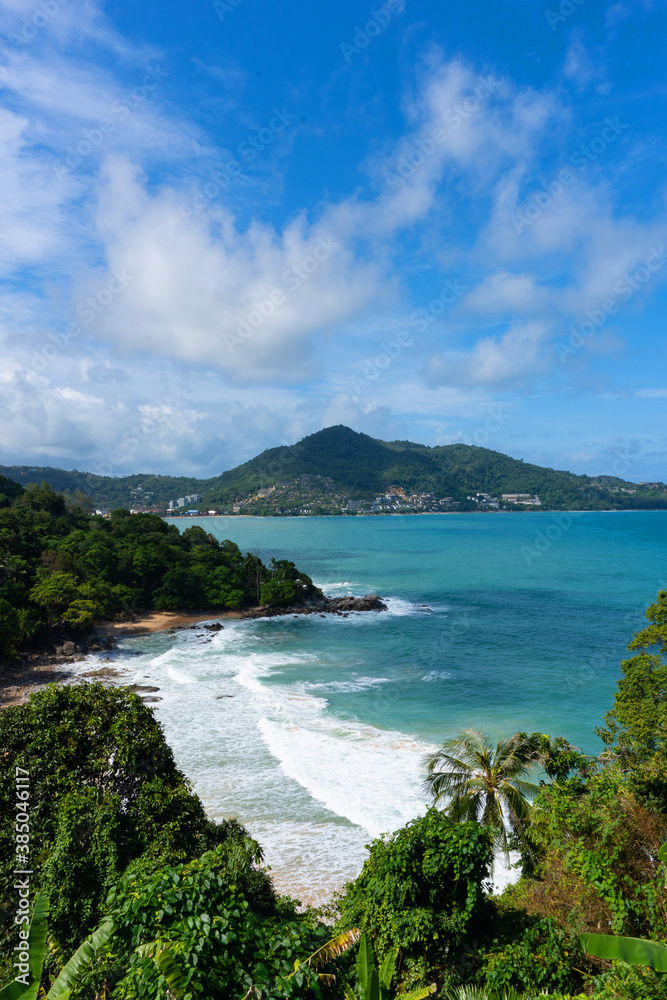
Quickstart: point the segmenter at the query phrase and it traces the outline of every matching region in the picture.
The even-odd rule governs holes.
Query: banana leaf
[[[105,945],[116,929],[116,925],[112,917],[106,917],[81,945],[63,968],[47,994],[47,1000],[66,1000],[69,993],[78,983],[94,962],[100,949]]]
[[[357,966],[358,976],[362,992],[367,1000],[368,1000],[368,989],[370,985],[371,975],[375,967],[374,957],[372,947],[367,935],[365,933],[360,936]]]
[[[360,938],[360,931],[355,927],[338,935],[323,945],[308,957],[302,960],[296,959],[294,963],[294,970],[287,978],[293,977],[301,965],[305,965],[309,967],[316,968],[327,963],[345,952],[358,942]]]
[[[381,985],[387,990],[389,990],[394,975],[397,957],[399,950],[397,946],[388,953],[379,971],[379,977]]]
[[[624,961],[628,964],[646,966],[660,973],[667,972],[667,946],[648,940],[637,938],[610,935],[590,934],[582,934],[580,938],[582,950],[587,953],[603,959]]]

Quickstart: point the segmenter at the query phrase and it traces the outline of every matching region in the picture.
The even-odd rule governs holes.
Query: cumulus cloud
[[[471,386],[530,385],[536,376],[547,370],[554,362],[545,349],[549,334],[548,328],[537,322],[528,322],[523,324],[513,324],[503,335],[479,337],[472,350],[441,352],[431,357],[426,368],[426,375],[430,385]]]

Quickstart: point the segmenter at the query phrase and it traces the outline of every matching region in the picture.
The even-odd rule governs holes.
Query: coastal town
[[[150,492],[138,487],[132,491],[131,513],[154,513],[169,517],[223,516],[321,516],[326,515],[349,516],[389,514],[432,513],[479,510],[494,511],[523,508],[541,507],[540,496],[520,492],[502,493],[497,497],[484,492],[472,493],[459,500],[451,496],[439,496],[433,492],[408,493],[399,485],[388,486],[384,493],[375,496],[355,495],[349,490],[343,490],[329,477],[318,475],[305,475],[292,480],[279,481],[224,505],[209,505],[203,502],[201,494],[195,493],[170,500],[165,504],[154,503]],[[98,508],[95,512],[104,516],[108,511]]]

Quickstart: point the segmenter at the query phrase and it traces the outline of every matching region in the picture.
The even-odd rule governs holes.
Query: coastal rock
[[[297,615],[318,613],[341,615],[351,612],[374,611],[382,611],[387,610],[387,606],[377,594],[369,594],[362,597],[347,596],[334,598],[330,597],[321,598],[315,601],[305,601],[293,606],[281,607],[265,605],[243,612],[241,617],[250,619],[288,615]]]
[[[213,632],[217,632],[223,629],[225,627],[221,623],[217,622],[212,624],[202,626],[204,629]]]
[[[62,655],[67,656],[72,656],[78,651],[76,645],[71,641],[65,641],[62,646]]]

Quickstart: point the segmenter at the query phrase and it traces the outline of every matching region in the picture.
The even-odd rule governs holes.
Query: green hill
[[[0,467],[0,473],[21,484],[45,481],[58,491],[83,491],[95,504],[110,507],[162,504],[189,493],[201,493],[203,505],[227,510],[235,500],[242,500],[277,484],[289,501],[280,509],[289,510],[304,504],[320,504],[319,509],[333,509],[354,498],[371,498],[396,485],[408,494],[432,493],[438,498],[451,497],[465,509],[477,509],[465,498],[480,491],[498,497],[503,493],[519,492],[539,495],[544,509],[667,509],[667,489],[661,484],[653,489],[608,476],[589,477],[529,464],[486,448],[462,444],[431,447],[407,441],[384,442],[338,424],[306,437],[294,445],[272,448],[240,466],[209,479],[147,475],[105,477],[83,472],[31,467]],[[254,504],[253,513],[277,513],[279,508],[270,502]]]

